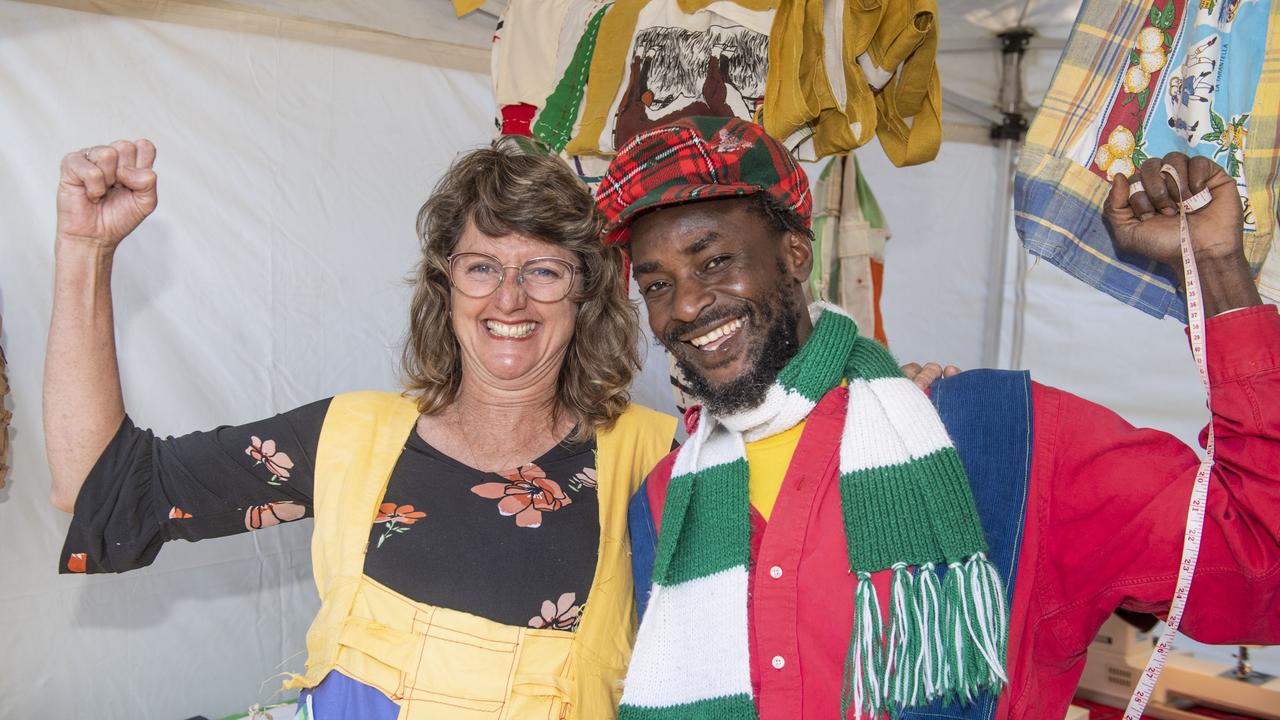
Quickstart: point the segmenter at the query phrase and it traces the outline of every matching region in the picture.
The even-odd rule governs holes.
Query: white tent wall
[[[182,718],[201,713],[216,717],[273,697],[280,671],[302,669],[303,634],[319,603],[309,574],[309,523],[200,544],[171,543],[151,568],[119,576],[56,576],[54,572],[68,517],[50,507],[41,429],[40,384],[51,297],[54,202],[59,157],[69,150],[122,137],[150,137],[159,148],[160,209],[121,249],[115,268],[116,312],[126,406],[139,424],[167,434],[247,421],[348,389],[397,387],[398,351],[406,323],[409,288],[403,280],[417,257],[414,216],[436,179],[457,153],[489,141],[492,103],[487,77],[326,43],[112,16],[0,1],[0,136],[5,138],[0,176],[0,305],[12,384],[14,468],[0,499],[0,638],[0,717]]]
[[[126,404],[137,422],[165,435],[254,419],[347,389],[396,387],[409,290],[402,280],[417,256],[412,218],[438,176],[457,153],[485,143],[492,133],[490,84],[474,52],[492,29],[491,17],[453,21],[444,2],[102,2],[124,16],[0,0],[0,221],[0,302],[12,387],[14,467],[0,501],[0,717],[216,717],[273,698],[280,671],[301,669],[304,631],[317,605],[308,559],[311,522],[199,544],[171,543],[149,569],[118,576],[55,576],[54,568],[68,519],[48,505],[39,385],[51,299],[54,202],[58,160],[65,151],[121,137],[149,136],[159,146],[160,210],[122,248],[116,266],[116,308]],[[994,145],[946,143],[935,163],[894,169],[874,145],[858,155],[894,232],[887,251],[884,315],[893,351],[904,360],[939,360],[976,368],[983,355],[984,303],[1004,288],[1003,366],[1011,355],[1016,240],[1002,214],[1003,157]],[[1041,380],[1106,404],[1136,424],[1159,426],[1190,442],[1207,415],[1180,326],[1120,305],[1045,264],[1027,273],[1022,362]],[[944,26],[957,43],[982,41],[1019,20],[1021,2],[943,2]],[[948,54],[944,69],[968,95],[995,84],[998,52]],[[633,390],[637,401],[669,411],[665,356],[649,342],[644,374]],[[1075,11],[1036,2],[1025,19],[1051,38],[1064,38]],[[1054,67],[1046,50],[1029,63],[1028,94],[1034,104]],[[1009,270],[1000,283],[989,272],[992,237],[1006,244]],[[1261,668],[1280,672],[1280,651],[1259,654]],[[144,18],[169,11],[168,22]]]

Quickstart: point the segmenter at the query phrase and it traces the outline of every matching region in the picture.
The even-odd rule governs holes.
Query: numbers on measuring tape
[[[1174,593],[1166,620],[1166,629],[1152,653],[1127,706],[1124,716],[1125,720],[1140,720],[1164,668],[1178,631],[1192,583],[1202,536],[1210,474],[1214,463],[1214,436],[1212,417],[1207,432],[1206,457],[1198,469],[1189,504],[1180,565]],[[1186,214],[1206,205],[1211,199],[1207,188],[1179,205],[1180,242],[1188,308],[1188,318],[1193,358],[1205,389],[1206,402],[1211,411],[1211,395],[1205,353],[1205,335],[1203,301]],[[1181,179],[1174,168],[1166,164],[1160,171],[1172,177],[1182,196]]]

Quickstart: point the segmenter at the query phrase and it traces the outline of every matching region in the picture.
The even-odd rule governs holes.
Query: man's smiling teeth
[[[508,324],[491,320],[487,320],[485,324],[490,333],[499,337],[516,338],[522,338],[527,336],[533,332],[537,325],[536,323],[529,322],[514,324]]]
[[[695,347],[700,348],[724,336],[734,333],[743,326],[744,322],[741,318],[738,318],[719,326],[705,334],[688,341]]]

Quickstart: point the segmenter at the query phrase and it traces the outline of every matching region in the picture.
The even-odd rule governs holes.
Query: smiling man
[[[627,244],[655,337],[673,354],[701,405],[685,418],[691,438],[654,470],[631,506],[634,567],[646,608],[621,703],[623,720],[764,718],[1062,718],[1082,668],[1085,648],[1105,618],[1117,607],[1164,614],[1173,595],[1188,495],[1199,463],[1194,452],[1167,434],[1134,428],[1105,408],[1031,381],[1025,372],[972,371],[938,383],[928,399],[903,378],[891,356],[833,305],[806,305],[802,286],[811,268],[809,188],[804,174],[783,147],[755,125],[724,118],[690,118],[639,134],[619,151],[597,194],[607,219],[606,242]],[[1232,180],[1208,159],[1169,155],[1192,194],[1206,188],[1215,199],[1190,217],[1206,304],[1209,371],[1219,452],[1195,587],[1182,629],[1206,642],[1280,642],[1280,480],[1280,316],[1258,298],[1242,255],[1240,208]],[[1118,247],[1167,262],[1178,262],[1177,188],[1165,186],[1158,158],[1141,169],[1146,191],[1117,178],[1107,209]]]
[[[778,373],[807,338],[811,328],[800,283],[808,277],[810,248],[802,227],[788,228],[783,219],[771,217],[757,197],[730,199],[714,205],[691,203],[639,218],[634,225],[646,238],[644,259],[635,265],[634,274],[641,282],[653,329],[684,370],[692,391],[716,414],[730,413],[757,404]],[[704,307],[705,294],[727,279],[735,290],[724,301]],[[697,281],[680,283],[669,275],[682,272]]]

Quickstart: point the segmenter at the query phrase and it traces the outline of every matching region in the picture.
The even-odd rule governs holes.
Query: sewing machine
[[[1191,720],[1205,717],[1188,709],[1195,706],[1212,708],[1267,720],[1280,720],[1280,678],[1253,671],[1248,660],[1247,647],[1238,651],[1236,665],[1228,665],[1199,658],[1174,650],[1156,687],[1145,715],[1163,720]],[[1154,641],[1152,635],[1135,628],[1113,615],[1103,626],[1088,650],[1088,657],[1078,690],[1080,697],[1124,709],[1151,653]]]

